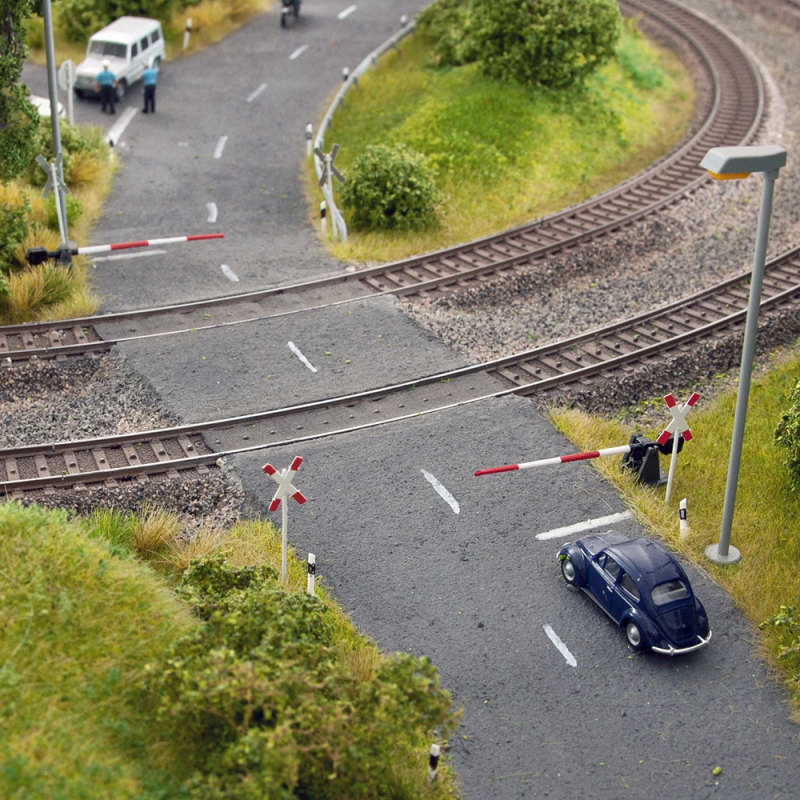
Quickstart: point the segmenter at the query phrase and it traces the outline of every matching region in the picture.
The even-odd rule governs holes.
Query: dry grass
[[[187,539],[179,538],[177,530],[173,537],[168,543],[168,551],[163,561],[171,571],[179,574],[186,570],[194,559],[199,559],[216,551],[220,547],[221,537],[220,531],[208,525],[203,525]]]
[[[378,669],[386,658],[372,641],[362,640],[349,642],[346,646],[341,649],[341,655],[344,662],[355,679],[360,682],[364,682],[374,679]]]
[[[181,531],[183,522],[178,515],[160,508],[146,506],[131,526],[131,546],[137,554],[145,558],[149,558],[158,553],[163,547],[172,543]]]

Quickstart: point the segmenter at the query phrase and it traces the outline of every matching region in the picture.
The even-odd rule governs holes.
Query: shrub
[[[423,155],[403,146],[370,145],[353,163],[350,177],[343,187],[341,193],[343,206],[352,210],[352,221],[356,227],[368,230],[385,229],[410,230],[430,227],[436,224],[436,204],[439,200],[440,194],[434,182],[434,173]]]
[[[620,14],[616,3],[610,0],[475,0],[468,30],[468,35],[482,70],[489,77],[505,80],[513,80],[528,86],[541,85],[557,89],[566,88],[580,82],[613,56],[620,29]]]
[[[398,734],[452,726],[449,694],[439,688],[437,674],[429,661],[405,655],[381,663],[371,680],[356,681],[335,649],[335,620],[323,602],[304,593],[290,594],[275,586],[276,573],[270,567],[233,567],[219,553],[196,561],[183,576],[176,592],[194,607],[204,624],[175,643],[165,663],[147,665],[145,687],[159,700],[159,718],[170,721],[196,747],[196,771],[189,787],[194,798],[349,798],[399,797],[391,765]]]
[[[8,203],[0,203],[0,274],[4,273],[9,274],[11,270],[21,266],[15,256],[14,251],[23,245],[28,231],[28,223],[27,218],[30,211],[30,206],[25,198],[20,206]]]
[[[433,42],[434,55],[430,60],[431,65],[436,67],[457,66],[473,62],[476,58],[476,53],[468,35],[470,19],[471,4],[466,4],[461,0],[438,0],[419,12],[417,19],[419,31]]]
[[[65,200],[68,228],[73,227],[83,212],[82,203],[70,194],[66,194]],[[47,199],[47,224],[49,228],[55,231],[59,230],[57,214],[55,204],[55,196],[52,192]]]
[[[777,427],[774,435],[775,441],[787,449],[788,454],[785,462],[791,473],[794,489],[800,488],[800,380],[789,395],[789,409],[782,417]]]
[[[795,606],[780,606],[779,611],[760,625],[761,629],[772,627],[777,629],[780,641],[779,652],[779,657],[785,664],[790,673],[790,679],[794,684],[796,692],[800,687],[800,620]]]
[[[67,39],[76,42],[85,42],[88,37],[120,16],[128,15],[155,18],[164,22],[168,21],[173,12],[181,6],[178,0],[59,0],[59,25]]]

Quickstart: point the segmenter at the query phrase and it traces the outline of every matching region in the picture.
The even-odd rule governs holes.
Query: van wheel
[[[161,64],[161,58],[162,57],[158,56],[154,59],[153,64],[154,69],[159,69]]]
[[[122,100],[126,94],[127,88],[127,83],[123,78],[118,84],[116,90],[116,98],[118,102]]]
[[[78,98],[83,99],[85,95],[84,91],[81,89],[75,89],[75,94]]]

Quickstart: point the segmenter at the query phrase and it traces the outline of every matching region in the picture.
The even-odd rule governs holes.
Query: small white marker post
[[[688,503],[686,497],[680,501],[679,517],[680,521],[680,540],[683,542],[687,541],[689,536],[689,528],[687,516],[688,510]]]
[[[344,82],[346,82],[349,76],[349,69],[348,67],[344,67],[342,71],[343,81]]]
[[[311,123],[308,123],[305,128],[306,148],[306,153],[307,157],[312,155],[313,149],[313,144],[312,140],[313,134],[313,128]]]
[[[284,500],[282,511],[282,528],[281,581],[285,585],[288,579],[287,560],[288,520],[288,504],[287,497],[291,497],[299,504],[304,504],[307,498],[293,486],[291,482],[303,461],[302,457],[297,456],[293,460],[289,468],[279,471],[268,463],[263,466],[263,471],[273,479],[278,485],[269,507],[270,512],[276,511],[280,505],[282,500]]]
[[[683,437],[684,441],[689,442],[693,437],[685,418],[688,413],[700,397],[699,393],[693,392],[685,404],[679,406],[671,393],[665,396],[664,399],[671,413],[673,418],[657,439],[657,444],[664,446],[671,436],[673,441],[671,455],[667,486],[665,496],[665,504],[670,501],[679,442],[679,438]]]
[[[435,781],[437,779],[438,763],[440,755],[440,746],[436,744],[432,744],[430,750],[428,773],[429,778],[431,782]]]
[[[316,570],[315,555],[312,553],[308,553],[307,570],[308,574],[307,579],[307,593],[312,596],[315,596],[315,576]]]
[[[190,36],[192,28],[192,19],[187,17],[186,21],[185,30],[183,40],[183,50],[185,50],[189,47]]]
[[[320,202],[320,217],[321,231],[325,234],[327,227],[327,204],[325,200]]]

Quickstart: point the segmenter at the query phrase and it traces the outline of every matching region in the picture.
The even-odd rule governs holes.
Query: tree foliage
[[[194,562],[182,579],[177,593],[191,604],[204,624],[177,641],[165,663],[147,665],[145,686],[158,701],[160,718],[171,723],[195,749],[197,769],[189,787],[193,797],[204,800],[284,800],[300,797],[312,800],[400,798],[391,767],[398,741],[409,741],[409,733],[452,724],[449,693],[439,688],[437,673],[428,660],[401,654],[384,662],[371,679],[356,680],[335,648],[335,622],[323,602],[304,593],[288,594],[275,584],[275,573],[269,569],[231,567],[219,553]],[[420,740],[419,749],[424,756],[426,744]]]
[[[800,488],[800,382],[798,382],[789,396],[789,408],[779,422],[774,435],[775,441],[787,449],[786,464],[791,472],[794,488]]]
[[[38,120],[37,111],[27,98],[29,94],[27,87],[19,82],[26,53],[24,18],[31,12],[31,0],[3,0],[0,22],[0,182],[7,182],[22,172],[35,155],[35,131]]]
[[[59,23],[68,39],[77,42],[84,42],[91,35],[121,16],[127,15],[154,18],[166,23],[176,9],[186,4],[177,0],[59,0]]]
[[[435,60],[441,65],[456,65],[477,61],[483,73],[492,78],[515,81],[528,86],[542,85],[560,90],[577,84],[613,56],[620,29],[620,14],[615,0],[474,0],[466,4],[453,0],[439,0],[419,16],[422,27],[434,41]]]
[[[434,182],[434,173],[423,155],[403,145],[370,145],[355,159],[350,175],[341,192],[343,206],[352,210],[352,222],[358,228],[369,230],[387,229],[408,230],[425,228],[436,224],[436,204],[441,196]]]

